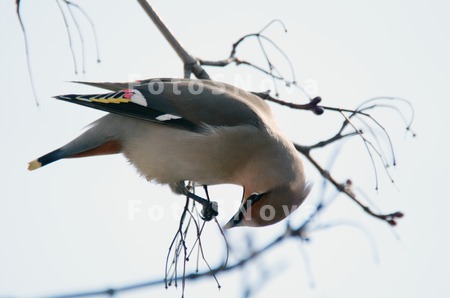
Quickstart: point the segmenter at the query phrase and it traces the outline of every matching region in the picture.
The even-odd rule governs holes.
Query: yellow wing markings
[[[120,97],[118,98],[90,98],[89,100],[93,102],[106,103],[112,103],[116,104],[121,103],[127,103],[131,101],[131,99],[129,99]]]

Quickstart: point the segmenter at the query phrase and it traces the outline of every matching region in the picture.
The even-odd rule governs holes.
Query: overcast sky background
[[[325,223],[346,220],[358,223],[370,232],[377,248],[377,255],[367,235],[354,227],[341,226],[313,233],[309,245],[291,240],[252,264],[274,270],[274,275],[262,284],[255,269],[219,275],[222,288],[219,292],[212,277],[188,283],[186,297],[239,297],[246,283],[259,285],[258,297],[372,297],[445,297],[450,291],[447,279],[450,275],[448,198],[449,134],[450,25],[448,1],[294,1],[230,1],[219,3],[208,1],[152,1],[154,7],[189,52],[204,59],[222,59],[228,56],[232,44],[242,35],[257,31],[274,18],[282,19],[289,31],[286,36],[277,25],[266,31],[291,57],[299,82],[311,84],[327,105],[351,108],[367,98],[384,95],[408,98],[417,110],[413,127],[419,136],[414,139],[405,134],[401,121],[390,111],[376,115],[391,131],[398,158],[398,167],[392,171],[396,187],[380,172],[381,189],[376,195],[370,162],[360,139],[347,143],[334,166],[336,176],[342,181],[349,178],[364,189],[383,211],[403,210],[406,216],[393,231],[383,223],[364,214],[354,203],[342,196],[319,218]],[[13,0],[1,0],[0,5],[0,83],[3,94],[0,115],[1,143],[0,166],[0,296],[31,296],[106,288],[162,277],[167,249],[176,230],[177,217],[172,215],[182,206],[183,199],[172,195],[168,188],[150,184],[140,178],[121,156],[113,156],[61,161],[34,172],[27,172],[27,162],[63,145],[81,132],[82,128],[105,113],[53,100],[50,96],[67,93],[102,92],[97,89],[66,83],[71,80],[122,81],[141,78],[182,76],[182,65],[177,57],[135,1],[77,1],[91,17],[96,26],[102,64],[96,64],[94,41],[87,22],[78,15],[85,43],[86,73],[75,75],[64,23],[55,1],[22,1],[23,18],[28,33],[32,71],[40,106],[35,105],[27,71],[24,43]],[[335,133],[341,118],[328,112],[321,117],[272,105],[280,126],[295,142],[311,144]],[[207,68],[213,77],[256,91],[266,91],[260,76],[244,67],[228,67],[224,69]],[[221,203],[220,223],[224,224],[234,212],[242,192],[235,186],[211,187],[212,196]],[[208,225],[203,239],[208,258],[217,266],[224,249],[216,227]],[[257,243],[267,241],[279,233],[283,225],[260,229],[230,231],[230,240],[243,241],[241,235],[249,231]],[[180,289],[159,287],[128,293],[122,297],[181,297]],[[296,216],[300,218],[318,193],[321,181],[315,170],[305,162],[308,178],[316,184],[310,199]],[[243,58],[262,61],[256,43],[249,43],[242,51]],[[71,23],[78,68],[81,64],[80,41]],[[149,217],[148,211],[156,207],[165,214],[161,219]],[[316,154],[321,164],[327,164],[331,150]],[[300,102],[301,93],[285,94],[283,99]],[[142,209],[129,220],[130,203]],[[306,272],[302,251],[307,255],[313,273]],[[312,277],[316,287],[310,287]]]

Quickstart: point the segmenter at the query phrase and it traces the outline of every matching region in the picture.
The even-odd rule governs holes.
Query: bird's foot
[[[218,203],[214,201],[210,201],[207,203],[203,204],[203,208],[201,211],[201,218],[206,221],[210,221],[211,220],[219,214],[218,211]]]
[[[210,201],[209,196],[210,195],[207,195],[208,199],[205,199],[201,197],[190,192],[187,192],[186,195],[190,198],[194,200],[196,202],[200,203],[203,207],[201,211],[201,218],[206,221],[210,221],[211,220],[218,215],[218,203],[214,201]]]

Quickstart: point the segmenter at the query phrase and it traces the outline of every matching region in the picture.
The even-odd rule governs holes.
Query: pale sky
[[[286,36],[277,25],[266,31],[290,56],[299,82],[313,85],[326,105],[352,109],[365,99],[377,96],[397,96],[411,100],[417,115],[413,127],[419,136],[414,139],[405,134],[400,120],[391,111],[376,114],[391,132],[399,164],[392,172],[396,186],[380,171],[380,192],[376,193],[369,159],[360,140],[348,142],[334,165],[335,176],[343,181],[348,178],[365,190],[383,212],[402,210],[406,215],[394,229],[366,215],[353,202],[341,195],[319,219],[322,223],[350,221],[362,226],[372,238],[352,226],[341,226],[313,233],[309,244],[290,240],[256,261],[247,269],[219,275],[222,288],[219,292],[212,277],[187,283],[186,297],[240,297],[245,284],[252,282],[260,288],[254,297],[416,297],[445,297],[450,291],[446,278],[450,275],[450,243],[448,239],[449,207],[447,183],[450,145],[448,137],[449,118],[450,42],[449,4],[445,1],[295,1],[228,1],[222,4],[199,0],[179,2],[158,0],[151,3],[189,52],[204,59],[223,59],[228,55],[232,44],[243,35],[257,31],[274,18],[281,19],[289,29]],[[34,172],[27,172],[27,162],[61,146],[79,134],[84,127],[105,113],[57,101],[50,96],[68,93],[102,92],[97,89],[66,83],[73,80],[102,81],[126,81],[131,79],[182,76],[181,62],[135,1],[77,1],[91,17],[97,29],[101,63],[96,63],[94,42],[87,22],[80,18],[85,45],[86,73],[75,75],[64,23],[55,1],[22,1],[23,19],[28,31],[32,71],[40,106],[35,105],[27,71],[23,37],[15,12],[15,1],[1,0],[0,5],[0,83],[4,95],[0,112],[0,125],[3,136],[0,165],[0,296],[28,297],[107,288],[163,277],[166,252],[176,230],[178,213],[185,199],[173,195],[167,187],[150,184],[140,177],[121,155],[60,161]],[[281,127],[292,140],[302,144],[311,144],[335,133],[342,120],[339,115],[327,113],[320,117],[304,112],[271,105]],[[261,76],[244,67],[207,68],[213,77],[253,91],[265,91],[268,87],[261,82]],[[234,212],[241,195],[238,186],[211,187],[211,194],[221,205],[220,223],[224,224]],[[209,224],[203,238],[208,259],[216,266],[225,248],[217,229]],[[261,229],[235,229],[230,232],[230,241],[242,241],[242,234],[250,233],[258,244],[276,237],[283,225]],[[121,297],[181,297],[181,289],[159,287],[125,293]],[[319,193],[321,181],[316,171],[305,161],[308,179],[315,184],[311,199]],[[256,44],[249,43],[243,50],[243,58],[260,57]],[[74,30],[73,42],[79,70],[82,63],[79,37]],[[259,284],[257,270],[272,269],[273,276]],[[317,153],[318,162],[328,164],[332,150]],[[284,93],[284,100],[304,102],[304,96]],[[312,274],[306,271],[302,252],[308,256]],[[131,221],[129,211],[131,205],[140,207]],[[157,209],[162,217],[148,215]],[[187,270],[193,271],[196,265],[191,263]],[[371,242],[377,243],[375,256]],[[316,287],[310,287],[312,277]]]

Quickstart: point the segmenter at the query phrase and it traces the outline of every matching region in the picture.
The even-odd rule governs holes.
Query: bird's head
[[[229,228],[242,226],[257,227],[272,225],[284,219],[297,209],[303,202],[309,193],[311,186],[304,182],[302,183],[288,184],[277,187],[263,193],[253,193],[247,196],[245,195],[238,211],[229,221],[225,226],[225,228]]]

